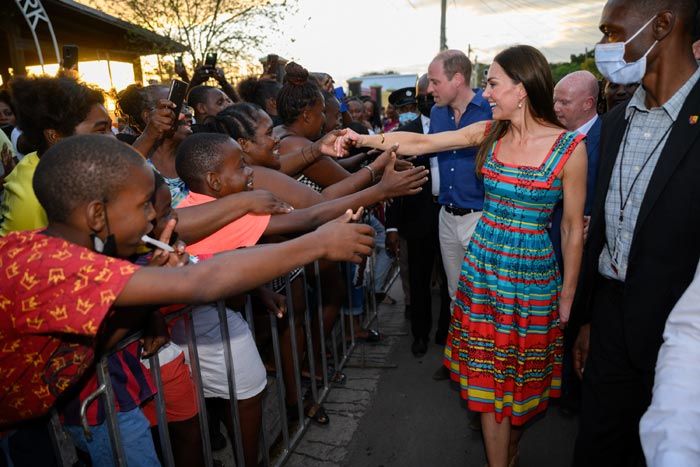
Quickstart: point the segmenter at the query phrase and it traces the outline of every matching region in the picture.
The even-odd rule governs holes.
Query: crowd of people
[[[2,203],[0,210],[0,441],[0,465],[55,465],[46,418],[54,407],[86,465],[113,464],[104,405],[99,399],[88,405],[89,437],[80,425],[80,405],[98,386],[94,362],[106,353],[127,465],[159,465],[162,460],[149,356],[158,355],[169,431],[176,465],[204,465],[198,412],[208,410],[212,449],[223,444],[219,421],[234,439],[225,347],[219,319],[226,314],[245,465],[258,465],[263,396],[269,371],[281,372],[289,422],[305,416],[322,425],[333,423],[323,407],[298,389],[294,353],[312,356],[301,372],[314,385],[328,374],[342,382],[344,374],[324,365],[325,337],[342,320],[345,296],[364,286],[379,300],[393,300],[381,290],[393,258],[399,262],[414,356],[425,356],[431,337],[444,348],[443,364],[432,378],[454,381],[482,435],[489,467],[519,466],[519,445],[527,428],[544,416],[553,398],[563,413],[578,415],[579,427],[572,463],[577,466],[696,465],[700,460],[697,432],[700,415],[694,404],[700,304],[700,192],[698,57],[693,55],[699,5],[693,0],[608,0],[602,12],[595,60],[603,81],[588,71],[575,71],[555,83],[547,59],[534,47],[522,45],[505,48],[493,59],[483,88],[471,88],[472,64],[464,52],[448,49],[435,56],[415,86],[392,91],[385,109],[377,96],[346,96],[327,73],[310,73],[298,63],[287,63],[284,76],[247,77],[233,87],[221,70],[199,65],[190,78],[182,65],[175,72],[189,84],[186,104],[176,116],[167,83],[129,86],[117,95],[117,116],[106,111],[104,93],[70,76],[15,78],[0,93],[0,146]],[[304,270],[320,281],[321,322],[306,328],[301,321],[284,320],[287,292],[298,315],[308,306]],[[167,317],[190,305],[206,408],[198,408],[184,321]],[[269,312],[279,320],[279,362],[272,358]],[[374,254],[375,283],[363,281],[367,257]],[[433,284],[440,286],[437,328],[433,333]],[[355,338],[374,341],[383,337],[357,324]],[[141,331],[141,340],[113,350],[125,336]],[[254,313],[244,318],[242,296],[251,296]]]

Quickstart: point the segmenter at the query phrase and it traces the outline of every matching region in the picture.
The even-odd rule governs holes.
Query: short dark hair
[[[650,15],[660,11],[667,10],[674,12],[678,15],[685,29],[695,37],[697,33],[696,29],[698,9],[698,0],[634,0],[634,8],[642,13]]]
[[[283,123],[288,125],[294,123],[304,111],[306,109],[315,105],[323,99],[320,88],[315,79],[309,79],[309,72],[300,65],[294,62],[291,62],[285,66],[285,73],[284,84],[277,97],[277,110]]]
[[[11,90],[15,106],[18,126],[26,137],[31,147],[36,148],[39,154],[43,154],[49,146],[44,134],[44,130],[52,129],[64,136],[70,136],[74,134],[76,126],[86,119],[93,105],[98,104],[104,105],[104,97],[101,90],[94,88],[70,78],[63,77],[59,78],[39,77],[16,79],[11,84]]]
[[[63,139],[46,151],[42,156],[35,172],[33,180],[33,188],[38,200],[46,212],[49,222],[65,222],[71,214],[79,205],[97,200],[102,201],[112,200],[132,176],[131,169],[135,167],[144,167],[145,159],[128,145],[114,138],[104,135],[79,135]]]
[[[264,109],[268,99],[277,99],[279,93],[282,87],[282,85],[275,80],[269,79],[261,79],[254,77],[250,77],[241,81],[238,85],[238,93],[244,101],[255,104]]]
[[[198,104],[202,103],[206,104],[207,96],[210,91],[217,89],[216,87],[205,85],[198,85],[191,89],[188,94],[187,99],[188,105],[194,108]]]
[[[176,170],[178,175],[190,189],[195,189],[199,187],[203,176],[208,172],[218,170],[224,162],[224,158],[220,148],[224,145],[232,142],[232,139],[227,135],[219,133],[197,133],[188,137],[179,145],[176,155]]]

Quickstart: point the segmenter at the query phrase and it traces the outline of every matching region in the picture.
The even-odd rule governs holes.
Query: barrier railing
[[[288,274],[284,280],[287,314],[281,319],[270,313],[271,342],[275,369],[274,384],[276,388],[275,394],[265,393],[265,397],[276,397],[279,414],[279,426],[261,425],[259,458],[265,466],[279,466],[284,464],[310,425],[311,419],[305,416],[302,368],[305,353],[310,377],[310,403],[316,408],[323,403],[335,383],[340,381],[341,371],[347,364],[358,344],[355,337],[351,283],[347,284],[345,308],[350,314],[341,309],[328,337],[324,328],[324,308],[321,283],[322,270],[316,261],[308,267],[313,275],[313,287],[309,288],[306,268],[297,278],[304,290],[303,313],[298,317],[293,299],[292,278]],[[201,369],[199,363],[197,337],[193,320],[193,307],[188,307],[165,317],[169,321],[184,319],[184,330],[191,377],[195,388],[204,464],[212,467],[214,463]],[[108,371],[107,355],[103,355],[96,362],[98,389],[82,402],[81,419],[86,438],[90,439],[91,431],[85,416],[88,406],[99,397],[105,409],[105,421],[110,438],[115,466],[126,466],[126,458],[117,420],[113,389]],[[234,433],[229,433],[237,466],[245,466],[241,419],[237,402],[236,381],[226,305],[222,300],[216,303],[228,385],[228,410],[233,421]],[[176,465],[167,419],[160,360],[157,353],[149,358],[150,371],[156,391],[155,402],[162,465],[168,467]],[[59,462],[65,466],[73,465],[76,459],[75,450],[58,420],[54,410],[49,425]],[[290,349],[294,370],[293,375],[283,375],[283,350],[280,340],[280,326],[285,319],[290,335]],[[373,324],[378,332],[379,321],[372,280],[369,281],[371,292],[363,308],[360,323]],[[292,384],[295,390],[297,417],[289,417],[286,400],[286,384]],[[254,337],[254,319],[251,298],[247,296],[243,313]],[[305,351],[297,346],[298,323],[303,325]],[[138,332],[122,342],[113,352],[120,350],[141,337]],[[321,355],[315,354],[313,326],[318,326],[318,335],[321,345],[316,346]],[[330,346],[333,374],[329,376],[327,351]],[[298,423],[292,424],[287,420],[298,418]],[[320,362],[320,382],[316,366]],[[370,267],[370,280],[374,270]],[[373,264],[373,255],[368,260]]]

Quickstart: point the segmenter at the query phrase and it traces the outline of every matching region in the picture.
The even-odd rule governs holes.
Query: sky
[[[337,83],[344,83],[349,78],[366,72],[392,70],[402,73],[424,73],[430,60],[439,51],[440,0],[298,0],[298,11],[286,18],[283,34],[270,38],[261,54],[276,53],[285,58],[295,60],[311,71],[324,71],[330,73]],[[539,48],[551,62],[569,61],[569,56],[592,49],[601,36],[597,27],[605,0],[447,0],[447,47],[466,51],[470,44],[472,49],[471,59],[488,64],[496,53],[509,45],[526,44]]]

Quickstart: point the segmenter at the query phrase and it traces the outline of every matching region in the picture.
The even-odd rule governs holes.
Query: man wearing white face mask
[[[693,278],[700,255],[700,95],[700,72],[691,51],[694,22],[698,7],[696,0],[609,0],[603,10],[600,27],[604,37],[596,49],[596,66],[609,81],[621,84],[643,82],[628,104],[618,106],[605,116],[601,136],[600,163],[588,239],[570,322],[580,328],[574,351],[575,367],[583,382],[579,437],[576,444],[575,461],[576,466],[603,465],[644,465],[638,431],[640,418],[650,403],[655,365],[666,318]]]

